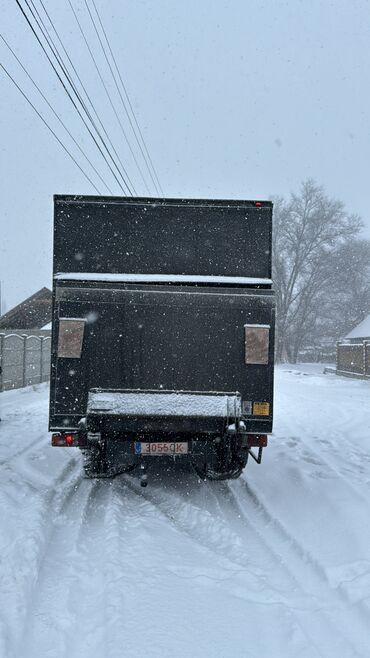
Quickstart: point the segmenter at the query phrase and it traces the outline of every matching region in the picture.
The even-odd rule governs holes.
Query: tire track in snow
[[[363,656],[362,650],[352,645],[352,629],[349,637],[338,629],[336,615],[340,612],[346,625],[349,618],[364,640],[364,627],[356,615],[348,615],[348,604],[344,605],[332,592],[327,583],[323,583],[310,564],[305,564],[305,554],[297,556],[291,549],[292,538],[278,536],[279,542],[273,537],[267,541],[265,537],[264,520],[261,528],[253,515],[253,522],[245,516],[233,491],[224,483],[202,484],[214,498],[219,514],[200,508],[187,498],[183,500],[171,491],[141,489],[130,476],[124,476],[131,489],[139,496],[149,501],[181,532],[214,553],[229,560],[236,566],[241,578],[248,573],[248,580],[254,579],[253,598],[244,593],[241,579],[240,595],[246,600],[252,600],[256,603],[281,605],[291,622],[300,628],[312,647],[316,647],[317,655],[325,657],[334,651],[343,658]],[[261,600],[254,592],[262,588],[263,594]],[[283,545],[283,550],[280,554],[279,547]],[[258,501],[253,501],[255,509]],[[334,609],[334,620],[331,610]],[[315,641],[319,636],[320,642]]]
[[[312,584],[309,577],[297,577],[297,572],[292,567],[290,559],[285,557],[285,553],[281,554],[272,541],[267,542],[264,537],[264,530],[258,527],[255,520],[251,521],[251,516],[245,513],[229,484],[224,484],[225,489],[221,491],[210,491],[217,499],[220,510],[224,518],[231,519],[234,525],[239,523],[239,533],[250,547],[251,535],[254,540],[250,558],[262,567],[264,563],[268,579],[276,577],[276,571],[282,575],[282,588],[295,589],[297,602],[288,608],[286,612],[305,637],[310,648],[315,647],[315,653],[324,658],[336,651],[342,658],[352,656],[361,656],[349,641],[341,635],[336,626],[327,616],[329,607],[325,594],[316,590],[312,591]],[[211,489],[211,485],[205,484]],[[233,516],[229,513],[233,510]],[[320,637],[320,643],[316,639]]]
[[[152,506],[141,498],[139,506],[136,495],[118,478],[112,480],[98,480],[98,485],[85,508],[83,522],[80,527],[76,548],[81,558],[74,585],[69,592],[69,609],[79,610],[79,614],[73,618],[65,634],[62,657],[89,658],[93,655],[114,658],[137,655],[137,633],[141,631],[142,618],[150,619],[150,609],[144,615],[146,587],[152,590],[155,586],[157,575],[147,571],[148,559],[145,554],[151,546],[146,521],[153,521]],[[138,557],[141,542],[143,546],[143,573],[140,573],[140,561]],[[145,655],[155,655],[146,647]],[[172,656],[170,651],[158,654]]]
[[[203,509],[197,505],[193,504],[190,499],[183,500],[180,496],[168,490],[168,485],[165,489],[152,484],[146,489],[142,489],[132,476],[124,475],[124,482],[134,494],[152,504],[171,525],[179,532],[184,534],[194,542],[199,545],[234,564],[241,571],[247,571],[246,564],[248,554],[244,549],[239,538],[222,519],[216,519],[207,509]],[[257,578],[263,573],[258,569]]]
[[[110,610],[109,594],[109,585],[107,581],[107,571],[111,562],[111,544],[116,542],[112,536],[107,518],[112,505],[112,480],[91,480],[92,485],[81,515],[81,521],[74,538],[72,536],[71,551],[76,557],[73,582],[69,582],[67,566],[61,569],[60,577],[65,585],[65,595],[67,614],[66,625],[61,631],[64,635],[60,656],[76,657],[110,655],[107,649],[111,622],[108,611]]]
[[[298,603],[291,608],[290,613],[309,641],[310,645],[315,646],[319,654],[325,657],[333,652],[342,656],[363,656],[367,619],[363,616],[363,623],[356,617],[352,620],[363,638],[360,649],[353,644],[352,635],[352,626],[349,638],[338,628],[336,615],[339,608],[345,622],[348,624],[348,600],[338,602],[335,596],[328,596],[329,583],[326,578],[324,583],[313,577],[310,563],[306,561],[306,555],[302,549],[297,561],[292,559],[292,551],[287,549],[292,540],[287,537],[283,550],[279,552],[279,544],[273,536],[266,542],[266,524],[264,519],[263,527],[256,523],[255,515],[246,513],[235,493],[239,483],[225,483],[221,488],[219,483],[211,484],[205,481],[205,486],[216,499],[220,512],[224,518],[231,521],[234,529],[252,550],[251,559],[263,568],[264,563],[267,567],[268,579],[272,578],[270,569],[276,570],[276,564],[283,575],[282,582],[284,587],[288,584],[296,589]],[[256,495],[254,499],[255,506],[259,502]],[[250,547],[252,535],[254,546]],[[320,644],[315,640],[320,636]],[[336,610],[332,619],[333,608]]]
[[[337,655],[346,656],[365,656],[368,643],[369,616],[368,609],[361,604],[351,605],[347,595],[340,589],[333,589],[330,585],[324,568],[299,542],[284,526],[278,518],[269,511],[267,507],[258,497],[256,493],[248,483],[240,481],[228,486],[234,498],[236,506],[246,521],[260,537],[262,541],[291,574],[303,591],[310,591],[321,602],[318,611],[326,617],[326,629],[329,625],[332,629],[326,651],[332,651],[337,644]],[[344,646],[342,642],[346,642],[348,651],[352,650],[352,653],[344,653]],[[246,515],[245,508],[255,512]],[[355,647],[353,642],[355,636],[358,640]],[[311,622],[315,626],[316,622],[313,618]]]
[[[237,589],[234,585],[234,594],[246,602],[267,607],[272,618],[271,604],[278,610],[279,624],[289,625],[292,636],[300,638],[299,655],[304,655],[306,647],[310,647],[308,656],[323,656],[320,649],[312,650],[315,645],[314,636],[319,627],[307,629],[307,624],[303,624],[296,614],[297,610],[310,614],[312,609],[316,610],[325,604],[316,596],[308,593],[297,580],[287,566],[282,563],[254,530],[243,521],[227,484],[218,482],[211,485],[203,482],[199,486],[197,477],[196,489],[205,489],[214,500],[219,511],[218,515],[208,509],[210,501],[208,496],[205,509],[193,504],[186,495],[185,501],[179,501],[173,493],[143,490],[131,481],[129,485],[137,495],[150,501],[174,526],[180,532],[185,534],[197,544],[231,562],[238,580]],[[326,647],[333,645],[336,632],[335,627],[332,634],[327,633]],[[349,645],[345,658],[358,656]],[[338,645],[343,651],[343,640]],[[230,498],[225,506],[225,498]],[[215,484],[216,492],[212,490]],[[302,643],[302,636],[306,641]]]
[[[39,390],[22,389],[4,393],[6,402],[3,408],[1,425],[2,477],[1,495],[5,513],[4,526],[6,530],[1,538],[2,585],[0,595],[1,614],[5,628],[6,656],[29,656],[30,649],[18,650],[29,619],[34,612],[33,604],[37,594],[39,574],[48,551],[49,542],[53,531],[53,523],[69,497],[73,496],[80,479],[80,461],[69,454],[66,464],[65,456],[59,461],[48,447],[47,416],[47,385],[42,385]]]
[[[70,592],[69,604],[72,609],[79,609],[81,615],[75,617],[66,637],[64,656],[80,658],[95,656],[105,656],[111,658],[119,658],[123,655],[122,644],[122,637],[125,624],[125,603],[124,558],[127,548],[122,537],[122,530],[125,526],[125,521],[116,480],[98,480],[94,496],[90,500],[86,508],[77,543],[77,549],[82,559],[74,588]]]
[[[66,497],[55,520],[37,582],[27,624],[20,647],[19,655],[45,655],[58,657],[81,658],[95,656],[108,656],[112,658],[122,658],[122,630],[125,625],[125,592],[127,569],[125,562],[127,551],[124,532],[130,516],[128,500],[122,500],[122,488],[118,486],[116,480],[88,480],[80,478],[77,489]],[[26,652],[29,646],[37,647],[35,654]],[[132,511],[131,517],[137,521],[137,511]]]
[[[79,557],[74,549],[84,515],[85,508],[88,503],[94,483],[81,478],[80,468],[77,474],[68,472],[69,478],[59,481],[63,486],[50,497],[50,516],[45,523],[47,530],[44,537],[43,548],[39,555],[36,575],[28,600],[26,620],[18,648],[18,655],[30,655],[29,647],[37,646],[39,654],[48,655],[47,651],[55,651],[49,655],[59,656],[59,652],[63,647],[63,628],[66,621],[67,601],[65,585],[71,586],[75,577],[76,561]]]
[[[142,523],[137,505],[130,494],[155,510],[176,530],[190,538],[197,546],[201,546],[234,564],[233,572],[238,577],[239,589],[235,595],[254,605],[268,606],[271,619],[271,605],[276,606],[283,625],[289,621],[292,628],[299,627],[309,640],[312,655],[327,657],[334,647],[342,658],[360,655],[339,636],[335,646],[336,627],[332,635],[329,630],[317,632],[322,641],[325,635],[325,653],[321,644],[315,648],[315,629],[326,621],[322,613],[323,603],[317,600],[313,608],[313,596],[291,593],[295,583],[293,575],[279,565],[279,552],[271,550],[270,541],[260,540],[257,532],[251,532],[241,513],[237,503],[228,497],[228,484],[208,485],[206,495],[202,497],[205,488],[193,475],[188,481],[190,486],[162,486],[143,491],[130,475],[113,481],[101,480],[96,481],[80,480],[77,491],[71,491],[63,499],[39,579],[39,589],[32,606],[33,614],[18,655],[28,655],[25,647],[36,646],[38,654],[59,657],[102,655],[117,658],[122,656],[122,628],[127,627],[125,608],[125,590],[130,584],[129,568],[135,547],[126,543],[126,526],[133,521],[141,528]],[[271,561],[278,564],[281,583],[276,579],[271,587]],[[128,638],[127,655],[135,655],[135,649]],[[253,547],[255,559],[251,568],[251,533],[253,538]],[[210,509],[213,493],[217,511]],[[266,574],[266,561],[270,563],[270,571]],[[306,620],[309,615],[318,618]],[[289,552],[286,545],[284,555]]]
[[[139,501],[148,503],[153,513],[170,525],[173,533],[183,535],[186,540],[186,552],[194,564],[191,568],[179,565],[172,572],[182,580],[213,582],[224,592],[223,599],[231,601],[239,601],[235,604],[241,610],[240,601],[245,609],[248,621],[244,618],[244,628],[246,638],[262,629],[264,612],[268,611],[270,625],[274,628],[279,628],[279,633],[285,638],[285,642],[296,649],[297,654],[305,658],[314,658],[321,657],[320,653],[313,650],[301,628],[289,611],[290,604],[305,607],[306,603],[300,595],[292,594],[292,583],[289,575],[285,574],[285,589],[269,582],[273,577],[272,569],[267,579],[265,565],[251,563],[248,552],[240,541],[240,536],[235,533],[228,522],[214,515],[207,507],[200,506],[188,498],[189,489],[185,485],[182,492],[185,500],[182,501],[180,496],[156,487],[144,490],[134,481],[132,476],[124,476],[124,484],[129,487]],[[270,656],[273,650],[270,640],[261,633],[254,644],[258,655]],[[204,485],[193,475],[186,483],[203,495]],[[195,557],[202,553],[202,568],[196,565],[201,561]],[[218,483],[218,487],[226,489],[227,485]],[[253,537],[249,537],[249,546],[253,541]],[[217,652],[217,656],[223,656],[227,654]],[[182,487],[174,486],[178,491]],[[210,501],[207,495],[208,506]],[[266,651],[266,643],[269,647]]]

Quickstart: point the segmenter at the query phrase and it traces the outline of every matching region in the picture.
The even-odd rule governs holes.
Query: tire
[[[137,467],[137,463],[130,465],[123,469],[115,470],[112,466],[106,459],[106,443],[104,443],[100,446],[94,446],[88,449],[82,449],[84,474],[86,478],[112,478],[118,475],[131,472]]]
[[[91,478],[102,477],[104,469],[103,466],[102,449],[98,446],[94,446],[88,449],[82,449],[84,474],[86,478]]]
[[[221,444],[217,450],[215,457],[211,462],[205,462],[200,466],[197,464],[193,464],[193,467],[197,473],[202,479],[217,480],[237,479],[243,471],[247,463],[248,458],[248,454],[241,454],[236,451],[234,446],[230,440],[229,442]]]
[[[212,465],[212,468],[209,464],[205,463],[200,467],[197,464],[193,464],[193,467],[197,474],[203,479],[207,479],[217,481],[219,481],[239,478],[243,471],[245,467],[246,463],[243,462],[242,464],[234,462],[227,467],[222,470],[220,469],[216,470]]]
[[[207,468],[206,478],[210,480],[224,480],[235,479],[239,478],[245,468],[245,464],[241,465],[236,463],[230,465],[228,469],[221,471],[216,471],[211,468]]]

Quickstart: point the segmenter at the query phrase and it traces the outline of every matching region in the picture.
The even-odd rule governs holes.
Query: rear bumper
[[[266,434],[249,434],[245,432],[238,434],[234,432],[231,436],[227,434],[222,437],[217,437],[210,435],[199,435],[196,437],[183,434],[155,436],[143,435],[111,435],[107,440],[108,444],[114,447],[126,455],[145,457],[145,453],[138,453],[136,446],[137,442],[150,443],[159,442],[164,444],[177,443],[186,443],[188,447],[187,452],[183,455],[180,453],[172,454],[166,450],[161,453],[164,456],[176,457],[194,454],[204,454],[212,446],[212,450],[216,444],[229,439],[232,437],[235,441],[237,447],[241,449],[248,449],[252,447],[257,447],[262,448],[267,446],[268,438]],[[103,436],[100,432],[86,432],[76,431],[74,432],[63,432],[53,433],[51,439],[51,445],[54,447],[76,447],[87,449],[101,443],[105,440]]]

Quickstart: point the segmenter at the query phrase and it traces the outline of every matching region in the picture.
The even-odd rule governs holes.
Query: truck
[[[181,199],[55,195],[54,200],[54,224],[52,326],[49,429],[52,433],[51,442],[54,447],[77,447],[83,454],[86,477],[109,477],[140,468],[142,486],[147,485],[147,470],[154,461],[189,462],[201,477],[219,480],[239,477],[251,456],[259,464],[273,420],[274,328],[275,304],[271,276],[272,203],[267,201]]]

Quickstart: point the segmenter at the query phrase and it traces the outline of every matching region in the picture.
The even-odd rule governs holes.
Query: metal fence
[[[336,370],[338,374],[365,378],[370,377],[370,342],[366,341],[359,343],[337,343],[337,353]]]
[[[49,380],[50,368],[50,362],[51,340],[50,332],[44,332],[44,335],[39,335],[14,332],[10,333],[0,333],[0,392],[6,390],[18,388],[42,382]]]

